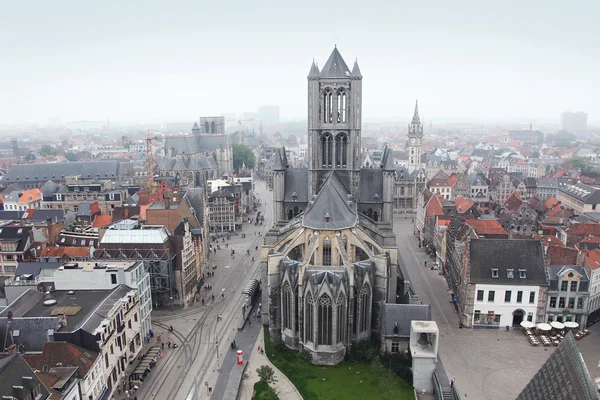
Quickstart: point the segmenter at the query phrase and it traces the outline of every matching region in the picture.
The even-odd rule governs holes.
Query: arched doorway
[[[524,320],[525,314],[525,313],[522,309],[518,309],[513,312],[513,320],[512,325],[513,327],[517,327],[521,325],[519,324]]]

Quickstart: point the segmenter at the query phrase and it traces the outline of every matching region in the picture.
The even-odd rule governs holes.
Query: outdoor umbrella
[[[535,327],[535,323],[534,323],[530,321],[524,320],[525,321],[521,321],[520,326],[524,328],[531,328]]]
[[[568,321],[564,323],[565,327],[572,329],[575,329],[579,327],[579,324],[576,322],[572,321]]]
[[[539,323],[537,326],[538,329],[544,331],[550,331],[552,329],[551,325],[550,325],[546,323]]]
[[[554,321],[550,323],[551,327],[555,328],[556,329],[560,330],[564,329],[565,325],[563,323],[556,321]]]

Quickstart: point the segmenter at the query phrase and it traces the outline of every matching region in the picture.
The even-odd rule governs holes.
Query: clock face
[[[416,143],[416,139],[414,138],[412,138],[411,141],[412,144],[415,144]]]

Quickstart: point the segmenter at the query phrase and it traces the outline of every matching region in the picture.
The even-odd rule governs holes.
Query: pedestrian
[[[163,351],[164,349],[164,341],[162,344],[161,342],[161,347]]]
[[[118,385],[117,389],[119,396],[121,393],[121,387],[119,386]]]
[[[259,354],[261,350],[261,346],[259,345],[258,345],[258,350]]]
[[[457,379],[453,377],[451,380],[450,384],[451,388],[453,388],[456,380]]]
[[[224,294],[222,292],[222,299],[224,299]]]
[[[169,340],[168,344],[168,348],[171,348],[171,343]]]
[[[236,348],[237,347],[236,342],[234,339],[233,344],[234,348]]]
[[[204,307],[205,300],[204,302],[204,298],[202,298],[202,304]]]

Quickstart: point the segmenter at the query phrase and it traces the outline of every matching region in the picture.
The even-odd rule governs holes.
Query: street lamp
[[[171,309],[172,313],[174,311],[174,307],[173,296],[170,297],[171,305]]]

